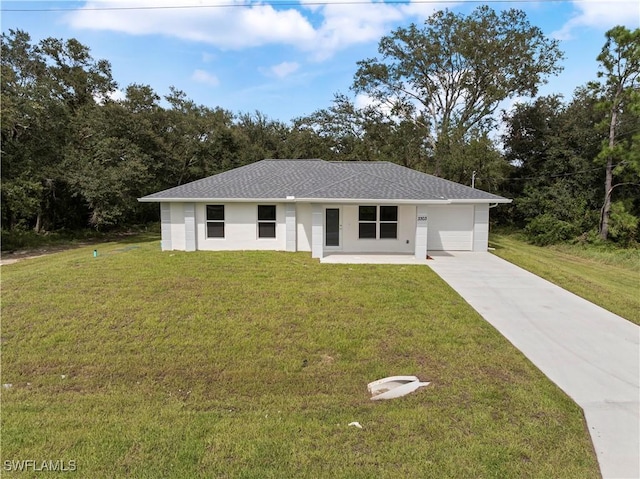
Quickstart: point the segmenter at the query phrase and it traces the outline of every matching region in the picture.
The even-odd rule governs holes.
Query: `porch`
[[[348,264],[385,264],[408,265],[427,265],[427,259],[416,259],[415,254],[383,254],[371,253],[363,254],[341,253],[330,253],[319,259],[321,263]]]

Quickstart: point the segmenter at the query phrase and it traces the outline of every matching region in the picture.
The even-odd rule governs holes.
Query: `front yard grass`
[[[636,324],[640,324],[640,249],[626,249],[592,245],[571,245],[567,244],[544,247],[535,246],[527,243],[516,234],[492,233],[490,240],[490,246],[495,248],[495,254],[584,298]]]
[[[101,244],[96,259],[88,246],[2,267],[2,447],[3,477],[11,477],[5,461],[36,460],[76,461],[78,477],[379,478],[392,477],[449,478],[596,478],[600,474],[581,410],[428,268],[416,266],[320,264],[307,253],[249,252],[160,252],[158,241]],[[403,398],[386,402],[371,402],[365,385],[376,378],[410,373],[433,384]],[[33,471],[15,476],[38,477]],[[363,429],[347,425],[358,420]]]

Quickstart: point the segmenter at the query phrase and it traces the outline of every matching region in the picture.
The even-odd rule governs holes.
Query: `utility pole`
[[[472,174],[472,183],[471,187],[474,188],[475,188],[475,181],[476,175],[476,171],[473,171]]]

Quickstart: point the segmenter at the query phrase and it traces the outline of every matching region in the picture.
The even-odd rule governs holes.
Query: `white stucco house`
[[[143,197],[138,201],[160,203],[162,250],[262,250],[309,251],[315,259],[338,253],[363,254],[377,253],[414,255],[416,259],[425,260],[428,252],[445,250],[458,251],[487,251],[490,206],[512,201],[502,197],[387,162],[336,162],[314,159],[310,160],[264,160]]]

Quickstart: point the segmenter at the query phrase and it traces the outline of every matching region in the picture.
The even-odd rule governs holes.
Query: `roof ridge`
[[[276,162],[281,161],[291,161],[295,162],[304,161],[316,161],[328,163],[332,163],[329,161],[327,161],[320,158],[269,158],[265,158],[265,159],[257,161],[253,163],[258,163],[266,161],[272,161]]]

